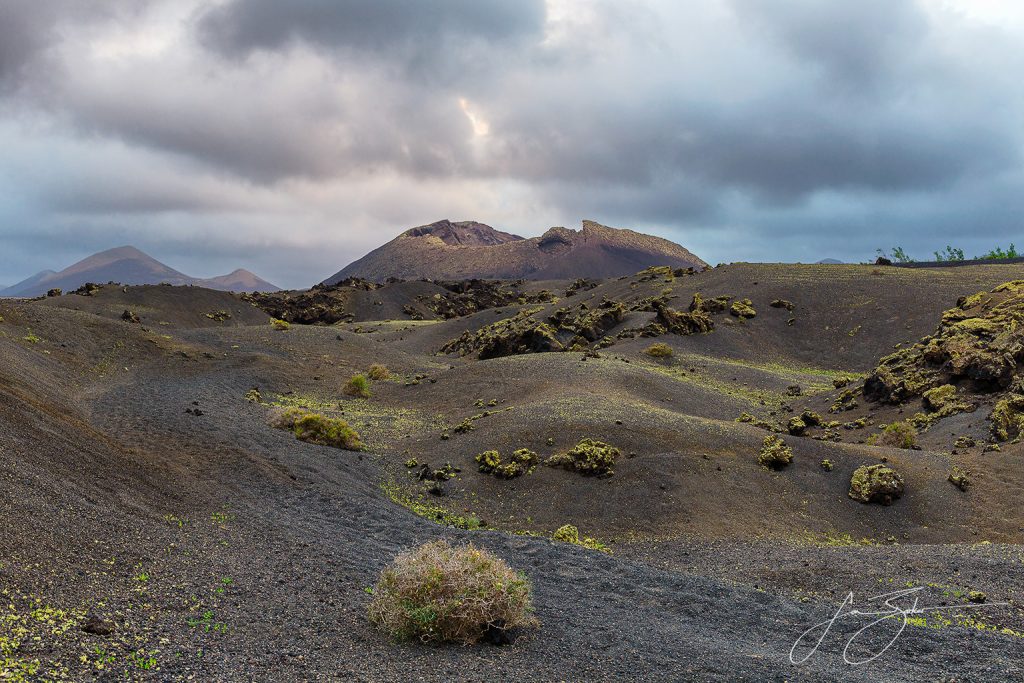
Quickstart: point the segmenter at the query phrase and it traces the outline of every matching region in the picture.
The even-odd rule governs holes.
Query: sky
[[[310,286],[408,228],[444,218],[480,221],[527,237],[553,226],[578,227],[584,218],[672,238],[709,262],[870,260],[878,248],[902,247],[921,259],[951,243],[971,256],[1014,241],[1023,247],[1024,187],[1024,2],[990,0],[325,0],[0,0],[0,283],[11,284],[45,268],[60,269],[98,250],[130,243],[191,276],[206,277],[245,267],[282,287]]]

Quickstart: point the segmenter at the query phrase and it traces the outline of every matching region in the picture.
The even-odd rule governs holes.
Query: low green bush
[[[321,445],[348,450],[361,450],[362,446],[358,433],[348,425],[347,421],[337,418],[332,418],[296,407],[273,411],[268,421],[272,426],[290,431],[300,440]]]
[[[363,398],[369,398],[371,394],[369,381],[365,375],[361,374],[356,374],[349,379],[343,390],[346,395]]]

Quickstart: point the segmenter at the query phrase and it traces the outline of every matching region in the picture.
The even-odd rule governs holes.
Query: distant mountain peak
[[[43,271],[17,284],[0,291],[0,296],[25,297],[41,296],[51,289],[59,288],[67,292],[72,291],[87,282],[103,283],[112,281],[127,285],[156,284],[165,283],[175,285],[197,285],[215,289],[237,291],[270,291],[279,289],[244,269],[238,269],[228,275],[205,279],[188,276],[164,264],[131,245],[126,245],[102,251],[85,258],[58,272],[50,270]]]
[[[331,284],[350,276],[382,281],[390,277],[406,279],[465,279],[478,278],[501,279],[556,279],[574,277],[614,277],[634,273],[652,265],[705,268],[707,264],[680,245],[665,239],[626,229],[612,228],[588,219],[583,221],[580,231],[554,226],[538,237],[526,239],[475,221],[453,222],[446,219],[407,230],[391,241],[349,265],[324,282]]]
[[[433,223],[409,229],[400,235],[400,238],[433,237],[450,246],[490,246],[525,239],[519,236],[497,230],[485,224],[473,221],[454,222],[444,219]]]

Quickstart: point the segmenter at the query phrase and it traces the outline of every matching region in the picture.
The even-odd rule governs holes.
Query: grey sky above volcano
[[[0,7],[0,278],[11,283],[44,268],[60,268],[94,251],[128,242],[202,277],[242,265],[284,286],[309,285],[409,227],[444,218],[481,221],[529,237],[553,225],[577,227],[582,217],[676,240],[708,261],[868,259],[876,248],[900,244],[921,257],[952,242],[971,254],[1021,238],[1024,96],[1024,12],[1018,3],[987,0],[869,0],[843,4],[824,0],[672,2],[542,0],[290,0],[145,0],[5,0]]]

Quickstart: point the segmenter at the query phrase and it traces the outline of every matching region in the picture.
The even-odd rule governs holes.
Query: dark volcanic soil
[[[862,267],[735,265],[684,277],[615,279],[565,297],[570,282],[537,283],[518,300],[448,319],[414,297],[451,291],[428,283],[405,283],[335,298],[352,302],[346,322],[275,331],[264,312],[225,293],[178,287],[105,288],[95,295],[0,303],[0,680],[709,681],[1010,681],[1024,678],[1022,447],[969,455],[975,484],[964,493],[946,480],[952,457],[940,433],[972,428],[940,422],[922,437],[922,451],[865,445],[845,431],[842,443],[784,435],[796,454],[793,465],[774,473],[756,464],[765,430],[736,420],[743,412],[779,422],[807,407],[825,413],[838,394],[833,379],[864,376],[892,347],[927,335],[957,298],[1021,276],[1016,264],[929,270]],[[439,536],[487,546],[531,577],[541,626],[506,646],[459,647],[393,643],[366,622],[367,588],[396,553]],[[618,337],[620,331],[646,325],[655,313],[636,309],[604,334],[616,340],[605,348],[478,359],[437,353],[446,342],[523,311],[541,321],[561,308],[662,296],[684,312],[695,293],[749,298],[758,315],[748,320],[717,312],[710,334]],[[844,664],[843,645],[866,622],[839,624],[811,659],[794,666],[789,649],[807,627],[830,618],[850,591],[865,612],[873,595],[915,588],[921,605],[950,608],[915,616],[895,644],[868,665]],[[547,458],[586,437],[607,441],[623,451],[612,478],[595,478],[546,467],[511,481],[477,472],[473,457],[482,450],[528,447]],[[308,444],[266,425],[270,404],[301,405],[347,419],[368,445],[361,454]],[[863,505],[845,495],[854,467],[884,460],[904,474],[907,494],[891,506]],[[438,468],[448,461],[462,471],[434,498],[403,464],[411,458]],[[374,363],[386,363],[393,377],[373,382],[368,400],[344,395],[344,381]],[[567,522],[611,547],[611,554],[551,541],[550,533]],[[414,514],[424,505],[483,522],[487,529],[461,530]],[[881,651],[900,619],[862,636],[859,653]],[[667,342],[676,353],[659,361],[642,352],[652,341]],[[546,303],[527,296],[541,287],[555,295]],[[969,591],[984,591],[985,606],[971,607]],[[879,424],[892,418],[884,407],[872,413]],[[409,293],[420,321],[402,308]],[[794,303],[793,310],[769,306],[778,298]],[[245,400],[258,387],[263,403]],[[468,417],[473,430],[454,430]]]

